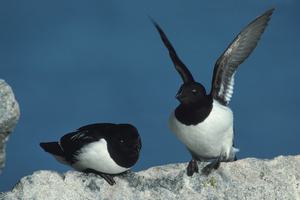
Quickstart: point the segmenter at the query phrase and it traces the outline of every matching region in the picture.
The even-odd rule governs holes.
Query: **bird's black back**
[[[65,155],[66,160],[73,164],[76,160],[75,158],[77,154],[77,153],[84,145],[100,140],[100,139],[105,137],[108,133],[108,129],[114,126],[115,126],[115,124],[107,123],[99,123],[95,124],[92,124],[81,127],[75,131],[67,134],[63,136],[60,140],[60,144],[65,154]]]

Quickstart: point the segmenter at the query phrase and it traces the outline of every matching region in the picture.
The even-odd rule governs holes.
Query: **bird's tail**
[[[56,156],[59,156],[64,157],[65,154],[64,153],[61,147],[58,142],[49,142],[45,143],[40,143],[41,148],[42,148],[47,152]]]

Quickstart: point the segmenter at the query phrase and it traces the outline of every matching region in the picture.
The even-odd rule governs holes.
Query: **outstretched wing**
[[[176,69],[180,75],[184,83],[190,82],[194,82],[193,76],[185,65],[180,59],[177,54],[174,48],[170,42],[160,26],[153,20],[152,21],[153,23],[159,33],[162,40],[164,44],[167,48],[170,56]]]
[[[218,59],[215,65],[214,70],[212,82],[211,94],[213,98],[217,100],[224,105],[228,105],[233,93],[234,80],[234,76],[236,71],[238,67],[251,53],[255,48],[257,44],[269,21],[274,9],[270,9],[260,16],[251,22],[247,27],[242,30],[225,51]]]

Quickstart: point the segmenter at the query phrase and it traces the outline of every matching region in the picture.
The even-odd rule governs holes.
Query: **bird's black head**
[[[108,146],[108,150],[111,156],[118,165],[128,168],[131,167],[137,162],[141,148],[141,140],[137,130],[135,127],[129,124],[118,124],[113,130],[112,128],[110,135],[107,139],[109,143]]]
[[[176,95],[176,97],[180,102],[181,103],[185,105],[188,104],[196,103],[200,101],[205,97],[206,97],[206,91],[203,85],[199,83],[195,82],[189,82],[182,84]]]

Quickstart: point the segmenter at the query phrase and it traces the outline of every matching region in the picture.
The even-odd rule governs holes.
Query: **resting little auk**
[[[231,110],[228,106],[233,93],[234,80],[234,76],[239,65],[249,56],[256,46],[269,21],[274,9],[270,9],[254,20],[240,32],[224,52],[217,60],[214,67],[211,90],[208,94],[202,84],[195,81],[191,73],[175,52],[175,50],[160,26],[156,22],[152,21],[157,29],[164,44],[167,48],[170,56],[176,69],[182,78],[183,82],[176,96],[180,103],[179,105],[171,115],[169,121],[170,129],[187,148],[191,154],[192,158],[187,167],[187,175],[191,176],[198,171],[197,161],[212,161],[202,169],[202,173],[208,175],[213,169],[217,169],[221,162],[235,161],[235,153],[239,150],[233,147],[233,137],[234,133],[233,122],[233,114]]]
[[[73,132],[67,134],[62,137],[59,142],[54,142],[40,143],[40,146],[47,152],[53,155],[61,163],[69,165],[78,171],[82,171],[88,173],[93,173],[101,176],[111,185],[115,184],[115,182],[112,175],[120,174],[130,169],[138,160],[141,147],[141,140],[137,130],[133,125],[126,124],[99,123],[84,126]]]

